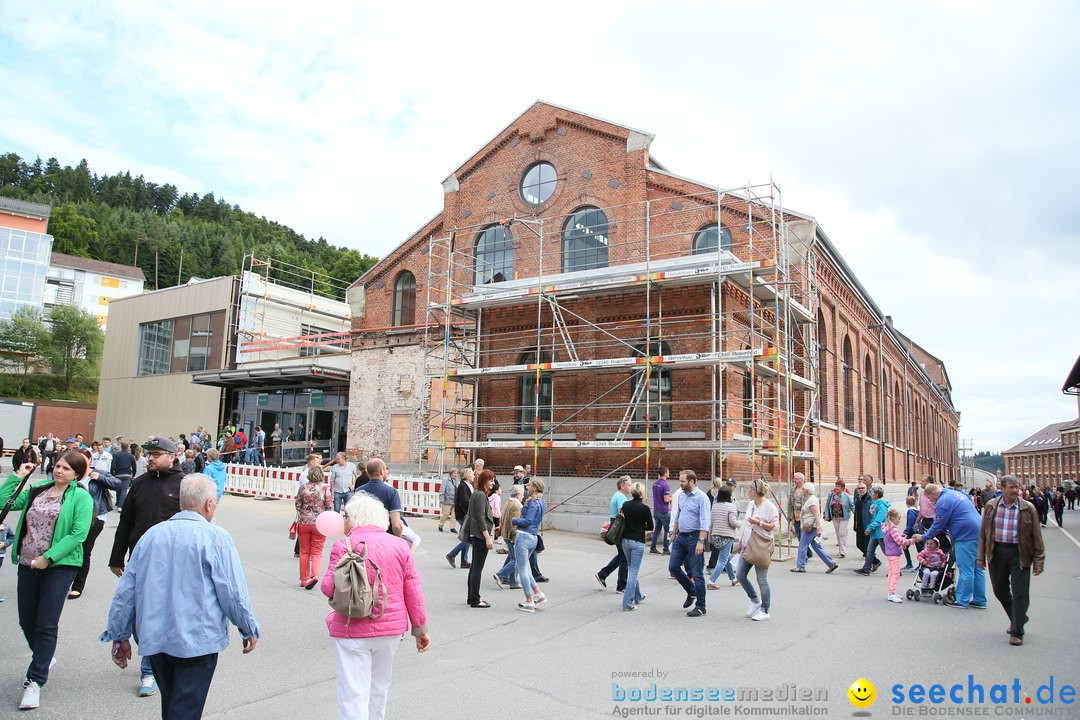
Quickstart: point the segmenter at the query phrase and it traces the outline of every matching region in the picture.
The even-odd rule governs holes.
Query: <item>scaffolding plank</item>
[[[544,372],[621,369],[643,366],[650,359],[643,356],[634,356],[588,360],[566,361],[546,363],[537,363],[449,370],[446,376],[454,378],[523,374],[540,370]],[[682,367],[709,365],[719,363],[746,363],[755,358],[769,357],[775,353],[771,348],[681,354],[651,357],[651,364]],[[441,377],[442,373],[429,373],[429,377]]]
[[[631,271],[625,274],[577,279],[559,280],[556,274],[547,279],[541,278],[533,285],[497,291],[467,293],[450,301],[455,308],[483,308],[517,304],[521,301],[542,294],[556,296],[572,293],[576,294],[605,292],[615,289],[639,286],[649,283],[673,285],[684,284],[694,284],[721,276],[746,276],[760,265],[760,261],[725,263],[710,262],[692,267],[652,272]],[[429,307],[433,309],[446,307],[444,303],[432,303]]]

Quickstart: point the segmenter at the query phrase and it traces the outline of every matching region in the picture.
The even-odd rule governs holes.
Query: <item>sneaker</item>
[[[636,609],[635,606],[630,606],[628,607],[624,607],[621,609],[625,612],[633,611]]]
[[[26,679],[23,684],[23,692],[19,708],[22,709],[35,709],[39,707],[40,703],[40,695],[41,687],[37,682]]]
[[[655,548],[651,548],[649,552],[651,553],[649,554],[661,554],[660,551]]]
[[[709,582],[706,586],[708,590],[717,590],[719,589],[719,585]]]
[[[444,532],[444,528],[442,526],[438,526],[438,531],[440,532]]]
[[[706,609],[703,607],[695,607],[694,609],[687,613],[687,617],[700,617],[706,615]]]
[[[968,609],[968,606],[960,604],[954,601],[950,601],[947,599],[942,599],[942,605],[949,607],[961,609]]]
[[[643,593],[639,599],[637,600],[637,604],[643,603],[646,599],[647,595]]]
[[[150,697],[157,693],[158,688],[155,678],[152,676],[146,676],[142,678],[138,693],[138,697]]]
[[[696,598],[695,593],[688,593],[686,599],[683,604],[683,608],[689,608],[695,602]]]
[[[744,617],[753,619],[755,615],[759,613],[761,606],[761,602],[753,602],[744,614]]]
[[[840,552],[839,555],[840,558],[845,558],[845,556],[846,556],[844,552]]]
[[[887,600],[894,603],[901,603],[904,601],[898,595],[892,594],[887,597]]]
[[[805,568],[801,568],[795,567],[797,568],[792,568],[791,567],[790,572],[795,573],[806,573]]]
[[[535,613],[535,604],[532,602],[519,602],[517,606],[519,610],[524,612]]]
[[[595,573],[594,576],[598,583],[605,588],[607,587],[606,580],[607,579],[600,577],[599,573]]]
[[[984,604],[980,605],[980,604],[971,603],[969,606],[970,608],[975,609],[982,610],[986,610],[987,606]]]
[[[736,587],[740,585],[739,581],[736,579],[731,581],[731,585],[732,587]]]
[[[534,578],[537,583],[545,583],[549,582],[549,578],[545,576],[540,576],[535,578]]]
[[[458,531],[458,529],[456,528],[451,528],[449,532],[452,533],[456,534]]]
[[[499,578],[498,574],[494,574],[493,577],[495,583],[500,590],[504,589],[504,585],[503,581]]]
[[[914,570],[915,569],[913,565],[909,564],[901,568],[902,571],[907,571],[909,572]]]
[[[2,595],[0,595],[0,603],[5,602],[6,598]]]
[[[534,606],[542,603],[547,601],[546,595],[542,593],[539,593],[533,596],[532,602]]]
[[[751,620],[756,621],[765,621],[770,620],[770,615],[760,609],[756,614],[751,617]]]
[[[861,568],[857,568],[859,569],[854,569],[853,572],[860,575],[867,576],[871,575],[871,572]]]
[[[838,564],[833,564],[833,565],[829,567],[830,568],[826,570],[826,574],[829,574],[833,572],[838,568]]]
[[[520,585],[508,585],[509,589],[520,589],[523,587]]]
[[[662,551],[662,555],[670,555],[670,550],[666,549]]]

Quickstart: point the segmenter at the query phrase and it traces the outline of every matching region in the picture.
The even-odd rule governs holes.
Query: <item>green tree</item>
[[[96,371],[101,354],[103,343],[102,333],[95,317],[80,308],[69,306],[57,306],[52,309],[50,317],[51,327],[50,357],[63,376],[65,390],[71,391],[74,380],[88,378]]]
[[[54,237],[53,251],[81,257],[91,257],[90,249],[98,243],[99,239],[96,223],[92,218],[82,216],[74,204],[65,204],[54,209],[49,220],[49,231]]]
[[[329,273],[335,279],[351,284],[375,264],[377,259],[352,249],[342,252],[330,268]]]
[[[22,306],[15,310],[10,320],[0,320],[0,354],[4,366],[16,369],[18,378],[17,390],[21,397],[24,393],[27,379],[33,369],[47,354],[50,347],[50,333],[42,319],[40,310],[34,307]]]

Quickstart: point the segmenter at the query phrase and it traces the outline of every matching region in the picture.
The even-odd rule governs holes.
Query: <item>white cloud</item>
[[[208,192],[313,236],[380,255],[395,247],[442,206],[441,179],[538,98],[658,134],[652,150],[675,172],[726,187],[774,176],[785,190],[785,204],[816,216],[881,308],[907,333],[947,363],[966,432],[983,448],[1008,446],[1040,426],[1076,411],[1057,390],[1078,349],[1062,326],[1079,299],[1080,247],[1075,189],[1080,185],[1080,99],[1075,95],[1077,7],[961,2],[880,6],[847,1],[821,8],[791,1],[772,4],[603,2],[512,5],[487,1],[464,4],[126,3],[115,0],[90,6],[18,3],[0,6],[0,149],[76,162],[86,156],[95,172],[130,171],[201,194]]]

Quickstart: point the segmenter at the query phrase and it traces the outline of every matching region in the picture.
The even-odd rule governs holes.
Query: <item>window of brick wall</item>
[[[416,284],[414,275],[408,271],[402,271],[397,277],[394,284],[393,319],[392,325],[398,326],[411,325],[415,324],[415,306]]]

